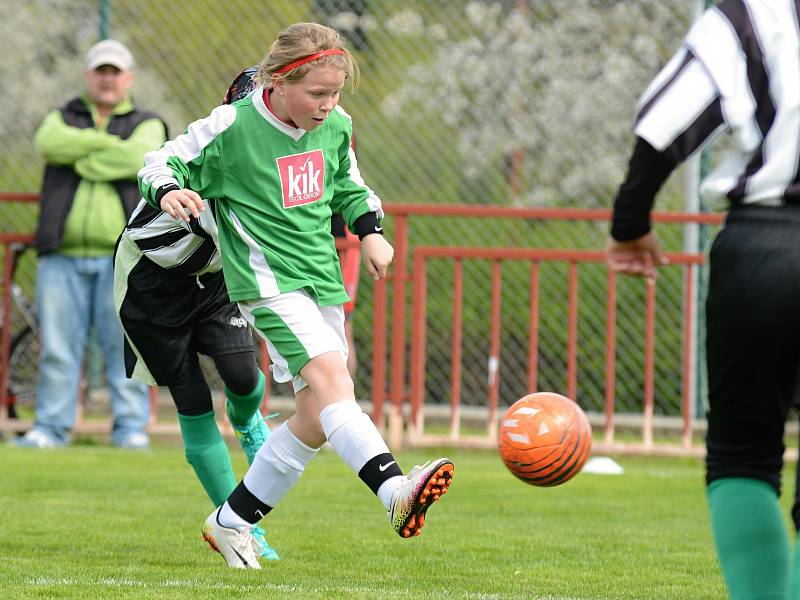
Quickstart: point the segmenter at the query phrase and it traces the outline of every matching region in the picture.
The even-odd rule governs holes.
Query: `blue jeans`
[[[36,286],[36,303],[41,332],[41,347],[36,407],[36,420],[34,428],[42,431],[59,442],[66,443],[75,423],[80,376],[90,330],[93,326],[104,359],[106,375],[110,393],[113,418],[112,443],[119,444],[130,434],[144,432],[149,418],[149,403],[147,387],[126,378],[124,365],[123,334],[114,306],[113,291],[113,258],[109,256],[90,258],[76,258],[55,254],[39,257]]]

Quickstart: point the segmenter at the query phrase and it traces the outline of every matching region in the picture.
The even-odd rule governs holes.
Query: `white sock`
[[[303,472],[305,467],[316,455],[318,450],[309,447],[296,438],[285,422],[274,430],[259,450],[252,464],[245,475],[243,483],[247,491],[259,501],[271,508],[296,484]],[[220,509],[218,520],[221,525],[242,531],[251,528],[252,524],[236,513],[226,501]]]
[[[355,401],[347,400],[334,403],[324,408],[320,414],[320,419],[323,430],[329,443],[337,453],[357,474],[370,459],[378,455],[389,453],[389,449],[372,421],[361,409]]]
[[[289,429],[286,421],[274,430],[259,450],[243,481],[247,489],[261,501],[271,507],[275,507],[278,502],[298,481],[308,463],[316,456],[318,449],[311,448],[299,440]]]
[[[364,482],[368,485],[381,501],[388,511],[393,493],[405,480],[400,469],[371,419],[363,412],[355,401],[348,400],[338,402],[328,406],[320,413],[321,424],[329,443],[337,453]]]

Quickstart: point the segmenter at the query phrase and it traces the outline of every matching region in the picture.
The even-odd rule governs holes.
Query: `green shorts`
[[[270,367],[274,379],[280,383],[292,381],[295,393],[308,385],[298,373],[312,358],[328,352],[339,351],[346,363],[348,350],[344,329],[344,311],[342,305],[328,306],[319,306],[305,290],[296,290],[269,298],[238,302],[241,313],[251,326],[265,338],[269,355],[272,363]]]

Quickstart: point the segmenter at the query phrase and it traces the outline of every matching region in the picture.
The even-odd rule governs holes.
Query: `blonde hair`
[[[277,74],[275,78],[293,82],[301,80],[314,65],[330,65],[341,69],[345,74],[345,78],[351,80],[351,90],[357,89],[359,77],[358,65],[350,52],[345,47],[341,36],[335,29],[316,23],[296,23],[283,30],[272,44],[268,54],[261,62],[255,80],[257,84],[268,88],[272,83],[274,74],[282,68],[296,61],[320,51],[331,49],[341,49],[345,54],[324,56],[316,60],[301,65],[285,73]]]

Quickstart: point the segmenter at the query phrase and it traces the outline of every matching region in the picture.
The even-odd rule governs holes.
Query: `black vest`
[[[73,202],[75,194],[81,179],[71,166],[46,165],[40,197],[40,210],[36,240],[38,254],[43,255],[56,251],[61,246],[65,223]],[[127,113],[111,115],[106,131],[127,140],[139,124],[147,120],[159,117],[153,113],[134,109]],[[83,128],[94,127],[94,123],[89,109],[80,98],[75,98],[63,106],[60,110],[64,123],[72,127]],[[141,196],[136,181],[120,180],[113,183],[119,195],[127,218],[131,215]],[[168,139],[167,127],[164,123],[165,139]]]

